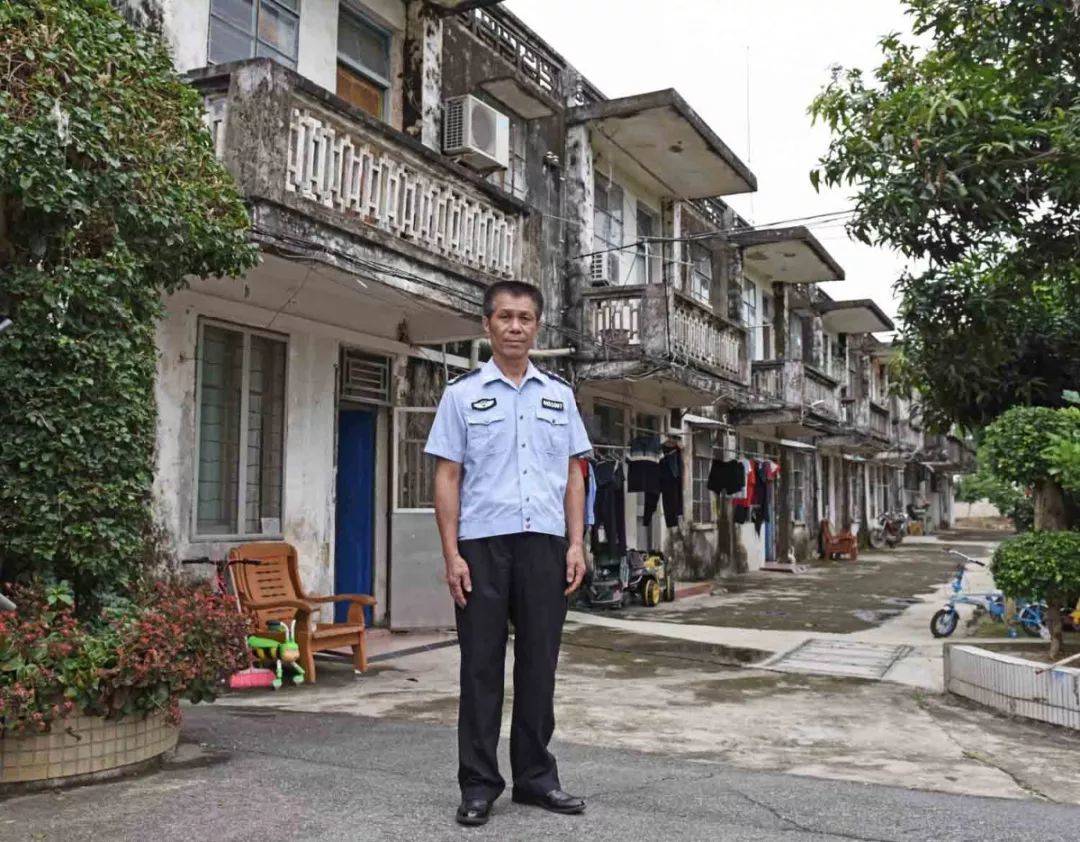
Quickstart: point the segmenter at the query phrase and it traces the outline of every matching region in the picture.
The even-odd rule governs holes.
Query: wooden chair
[[[259,560],[259,565],[235,565],[231,567],[234,586],[243,610],[251,614],[260,633],[266,633],[267,621],[296,622],[296,640],[300,648],[302,665],[306,672],[306,681],[316,683],[315,652],[348,646],[352,648],[354,668],[361,673],[367,668],[364,607],[377,604],[370,595],[342,594],[327,596],[308,595],[304,592],[298,571],[298,557],[295,547],[285,542],[259,542],[245,544],[230,550],[229,560]],[[319,604],[343,601],[350,602],[346,623],[318,623],[311,620]]]
[[[821,521],[821,535],[823,558],[831,559],[841,555],[846,555],[853,561],[857,561],[858,545],[856,536],[851,532],[850,528],[846,529],[839,533],[833,534],[830,527],[829,521],[826,519]]]

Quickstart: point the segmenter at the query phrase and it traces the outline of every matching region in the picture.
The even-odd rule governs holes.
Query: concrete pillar
[[[589,259],[577,256],[593,252],[594,196],[594,160],[588,128],[582,124],[567,127],[566,136],[564,178],[565,212],[570,221],[566,225],[566,318],[572,328],[585,332],[590,329],[583,319],[581,291],[589,286]]]
[[[788,310],[786,285],[782,283],[772,283],[772,291],[774,311],[773,316],[773,328],[775,355],[776,359],[783,359],[787,357],[788,334]]]
[[[776,488],[775,524],[777,531],[777,561],[781,563],[787,563],[789,550],[793,548],[792,535],[793,529],[792,518],[794,485],[793,480],[794,461],[792,448],[780,446],[779,460],[781,469]]]
[[[441,151],[443,20],[424,0],[410,0],[407,4],[406,30],[404,43],[403,104],[403,125],[405,131],[433,150]]]

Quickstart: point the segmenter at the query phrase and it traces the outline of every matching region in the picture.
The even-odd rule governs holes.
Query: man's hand
[[[566,556],[566,580],[568,585],[563,595],[569,596],[579,587],[586,571],[582,543],[570,543]]]
[[[466,605],[466,594],[471,592],[471,579],[468,564],[462,556],[456,555],[446,558],[446,572],[449,589],[455,603],[458,607],[464,609]]]

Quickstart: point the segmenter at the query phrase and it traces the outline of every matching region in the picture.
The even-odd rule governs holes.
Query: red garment
[[[777,463],[771,460],[765,461],[765,471],[767,479],[772,480],[776,478],[781,473],[781,466]]]
[[[737,506],[748,506],[752,505],[756,483],[756,460],[750,460],[750,468],[746,473],[746,485],[742,496],[733,498],[733,503]]]

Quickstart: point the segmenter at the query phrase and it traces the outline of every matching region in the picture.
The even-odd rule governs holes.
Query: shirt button
[[[527,474],[527,469],[523,469],[522,473],[525,474]]]
[[[522,442],[521,447],[524,448],[526,447],[526,443],[524,442]]]
[[[520,415],[519,418],[521,420],[525,419],[524,418],[524,415]]]

